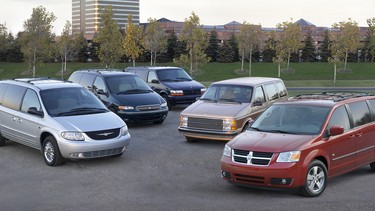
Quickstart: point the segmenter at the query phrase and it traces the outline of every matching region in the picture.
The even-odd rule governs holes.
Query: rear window
[[[269,83],[271,84],[267,84],[263,87],[265,87],[266,95],[267,93],[268,98],[270,101],[278,99],[279,97],[278,91],[274,83]]]
[[[86,88],[93,88],[90,86],[92,86],[95,76],[94,74],[84,74],[80,82],[81,85]]]
[[[356,102],[348,104],[351,111],[353,119],[354,127],[357,127],[367,123],[371,122],[371,114],[368,106],[367,105],[366,101],[359,101],[361,102]]]
[[[72,74],[69,78],[69,80],[75,83],[79,83],[83,75],[83,73],[81,72],[76,72]]]
[[[20,108],[21,102],[23,97],[26,90],[26,88],[21,86],[13,85],[10,84],[8,88],[7,88],[3,98],[3,106],[16,110],[19,110]]]

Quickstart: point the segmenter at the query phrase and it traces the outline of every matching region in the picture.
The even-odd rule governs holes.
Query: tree
[[[300,48],[301,38],[301,30],[298,24],[296,24],[292,22],[284,22],[282,23],[277,25],[277,28],[282,29],[280,36],[278,41],[281,49],[278,51],[281,55],[277,56],[280,60],[282,54],[286,53],[287,65],[287,70],[289,70],[290,59],[293,52],[297,52]]]
[[[88,43],[83,34],[83,32],[79,33],[80,34],[75,35],[74,40],[74,48],[76,52],[74,60],[77,61],[83,62],[87,62],[88,56]]]
[[[233,62],[234,52],[231,45],[230,45],[229,41],[224,41],[224,43],[219,49],[217,57],[217,61],[223,63],[228,63]]]
[[[151,57],[151,63],[150,61],[151,66],[155,65],[157,56],[158,55],[166,51],[167,49],[167,37],[159,22],[156,21],[156,19],[151,19],[151,17],[148,21],[148,24],[146,28],[144,37],[143,38],[143,46],[145,49],[150,51]]]
[[[6,53],[7,56],[6,61],[9,62],[21,62],[23,61],[23,57],[18,40],[18,37],[16,40],[14,37],[11,32],[10,34],[9,32],[8,39],[9,47],[7,52]]]
[[[232,33],[228,41],[229,41],[229,43],[234,53],[232,62],[236,62],[239,61],[239,48],[238,41],[234,32],[232,32]]]
[[[340,31],[336,33],[339,35],[336,37],[336,43],[338,49],[339,47],[344,54],[344,69],[346,69],[347,65],[347,61],[349,53],[355,53],[356,51],[360,46],[360,37],[358,23],[354,21],[349,18],[349,20],[347,21],[341,21],[343,22],[333,24],[333,28],[337,29]]]
[[[94,36],[94,41],[100,44],[98,52],[98,56],[101,62],[103,62],[107,68],[111,67],[113,63],[118,62],[123,54],[122,44],[123,42],[123,37],[120,31],[119,27],[117,23],[113,17],[114,13],[111,6],[100,9],[100,14],[101,22],[99,31],[95,37]]]
[[[5,24],[0,24],[0,61],[5,61],[6,59],[6,52],[8,51],[9,47],[8,38],[8,34],[7,29]]]
[[[208,41],[208,45],[205,51],[206,55],[211,59],[209,60],[213,62],[217,61],[217,59],[219,48],[219,42],[218,35],[215,29],[213,29],[210,33],[209,39]]]
[[[321,61],[326,62],[328,62],[328,60],[331,56],[331,52],[330,48],[331,42],[330,38],[330,34],[328,30],[325,30],[324,33],[324,37],[322,43],[322,45],[320,49],[320,55]]]
[[[333,64],[334,66],[333,83],[336,84],[337,66],[338,64],[342,63],[342,59],[345,53],[343,51],[341,47],[339,41],[338,43],[337,39],[334,39],[330,45],[331,57],[328,58],[328,62]]]
[[[125,55],[131,58],[133,63],[133,66],[135,66],[135,60],[139,57],[143,50],[141,43],[142,41],[142,32],[141,28],[137,25],[132,24],[132,17],[130,14],[128,17],[128,22],[126,28],[126,33],[124,41],[123,46],[125,53]]]
[[[171,62],[175,58],[177,47],[177,37],[175,33],[174,34],[174,30],[168,37],[167,42],[167,50],[168,58]]]
[[[302,61],[307,62],[312,62],[316,60],[315,48],[311,34],[311,30],[310,32],[309,30],[307,36],[305,40],[305,45],[303,49],[302,50]]]
[[[26,60],[29,64],[29,68],[32,68],[32,76],[35,77],[36,68],[36,64],[44,60],[52,57],[52,53],[51,49],[55,49],[53,47],[54,34],[51,32],[52,28],[52,24],[56,19],[53,13],[47,12],[45,8],[41,6],[34,8],[30,19],[26,20],[24,23],[24,31],[21,35],[20,40],[21,46],[21,50]]]
[[[249,57],[249,76],[251,76],[252,69],[251,68],[253,51],[255,50],[256,46],[260,45],[261,41],[262,30],[260,25],[254,25],[250,24],[245,21],[244,21],[241,27],[240,32],[238,36],[239,49],[241,56],[241,71],[243,71],[243,67],[245,55],[248,53]]]
[[[276,42],[275,38],[272,33],[271,35],[265,43],[265,46],[263,52],[263,57],[262,57],[264,62],[272,62],[274,57],[276,57],[275,48]]]
[[[371,18],[373,19],[367,19],[368,29],[367,42],[367,50],[370,58],[368,59],[372,62],[374,62],[375,60],[375,18]]]
[[[63,75],[66,71],[66,67],[68,55],[72,53],[74,47],[71,38],[72,40],[71,27],[71,23],[68,21],[66,21],[64,28],[59,41],[57,44],[58,48],[58,52],[59,52],[62,64],[61,73],[61,78],[63,78]]]
[[[180,33],[180,40],[186,43],[186,49],[188,52],[188,54],[182,54],[179,60],[174,62],[184,65],[189,65],[189,71],[190,75],[193,75],[194,71],[198,70],[202,65],[206,64],[209,60],[204,52],[206,48],[207,44],[205,31],[203,29],[198,16],[193,12],[189,19],[185,19],[184,25]]]

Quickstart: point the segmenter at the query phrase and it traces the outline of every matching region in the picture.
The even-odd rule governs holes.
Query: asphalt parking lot
[[[52,167],[45,165],[41,154],[36,150],[8,141],[6,146],[0,148],[0,210],[177,210],[373,210],[375,193],[375,175],[367,166],[345,175],[329,180],[328,185],[324,193],[319,198],[307,198],[299,196],[296,191],[273,191],[238,187],[227,183],[220,178],[220,160],[223,148],[225,143],[216,141],[201,141],[194,143],[188,143],[183,136],[178,133],[177,128],[179,114],[183,107],[179,107],[170,111],[165,122],[160,125],[129,125],[129,130],[132,136],[130,147],[122,157],[75,161],[69,161],[62,166]]]

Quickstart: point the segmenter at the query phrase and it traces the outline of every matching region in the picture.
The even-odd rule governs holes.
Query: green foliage
[[[234,32],[233,32],[230,37],[228,41],[234,53],[232,62],[238,62],[239,60],[239,46],[238,41]]]
[[[327,30],[324,31],[324,36],[320,51],[320,55],[322,63],[323,62],[327,62],[329,57],[331,57],[331,52],[330,47],[331,43],[329,31]]]
[[[303,62],[312,62],[316,60],[316,58],[315,49],[316,49],[311,35],[311,31],[309,31],[305,40],[305,45],[303,49],[302,50],[302,54],[301,58]]]
[[[141,28],[137,25],[133,24],[131,15],[129,15],[128,18],[128,22],[126,28],[126,33],[123,45],[125,55],[131,58],[133,62],[133,66],[135,66],[135,61],[140,55],[143,51],[144,50],[142,46],[142,32]]]
[[[367,59],[372,62],[374,62],[375,60],[375,18],[372,18],[367,20],[368,26],[368,33],[366,39],[367,48],[364,50],[366,50],[368,54]]]
[[[211,62],[213,62],[217,61],[217,59],[219,48],[219,42],[218,35],[215,29],[213,29],[210,33],[209,39],[208,41],[208,45],[205,51],[206,55],[209,57]]]
[[[94,37],[94,41],[100,44],[99,51],[98,49],[98,54],[100,61],[104,63],[107,68],[112,67],[112,64],[119,61],[123,54],[122,44],[123,42],[123,38],[119,28],[117,22],[113,19],[114,13],[111,6],[105,8],[101,8],[100,12],[101,22],[100,29],[96,36]]]
[[[149,19],[149,22],[146,28],[144,37],[143,38],[143,46],[146,50],[150,51],[151,61],[151,66],[155,65],[156,61],[157,55],[159,55],[167,50],[167,36],[163,29],[162,28],[159,22],[156,21],[156,19]]]
[[[53,42],[54,38],[54,34],[52,32],[52,24],[56,19],[53,13],[47,12],[45,8],[41,6],[34,8],[30,18],[24,22],[24,32],[20,34],[20,40],[21,50],[24,55],[25,59],[29,65],[29,69],[32,68],[32,75],[35,76],[36,69],[36,65],[41,62],[52,57],[53,55],[54,44]]]
[[[234,53],[234,52],[231,45],[230,45],[229,41],[225,41],[223,45],[219,48],[219,50],[217,58],[217,62],[224,63],[229,63],[233,61]]]
[[[241,58],[242,63],[241,67],[241,71],[243,71],[243,67],[244,59],[247,56],[249,59],[249,76],[251,76],[252,69],[251,66],[253,53],[256,48],[261,44],[262,37],[262,33],[261,26],[259,25],[254,25],[250,24],[245,21],[244,21],[240,29],[240,31],[238,35],[238,45],[239,49],[242,59]]]

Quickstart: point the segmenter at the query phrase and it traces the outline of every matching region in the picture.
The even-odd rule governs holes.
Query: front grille
[[[110,156],[119,154],[123,152],[124,147],[119,147],[121,148],[117,148],[102,150],[98,151],[84,152],[83,154],[84,158],[94,158],[99,157]]]
[[[200,89],[198,90],[183,90],[184,95],[200,95],[201,94],[201,90]]]
[[[96,140],[103,140],[116,138],[119,134],[120,132],[120,128],[116,128],[118,129],[103,130],[99,131],[94,131],[86,132],[86,135],[90,137],[91,139]]]
[[[271,159],[273,155],[273,153],[267,152],[259,152],[243,150],[233,149],[233,162],[246,164],[251,165],[257,165],[264,166],[268,166]]]
[[[143,105],[141,106],[137,106],[136,108],[140,111],[148,111],[155,110],[159,110],[160,106],[161,105]]]
[[[219,119],[207,119],[203,118],[189,117],[188,120],[188,127],[191,128],[202,129],[219,130],[223,130],[223,120]]]
[[[263,177],[254,176],[248,175],[238,174],[234,174],[234,180],[236,181],[249,183],[258,184],[264,184],[265,182],[265,178]]]

